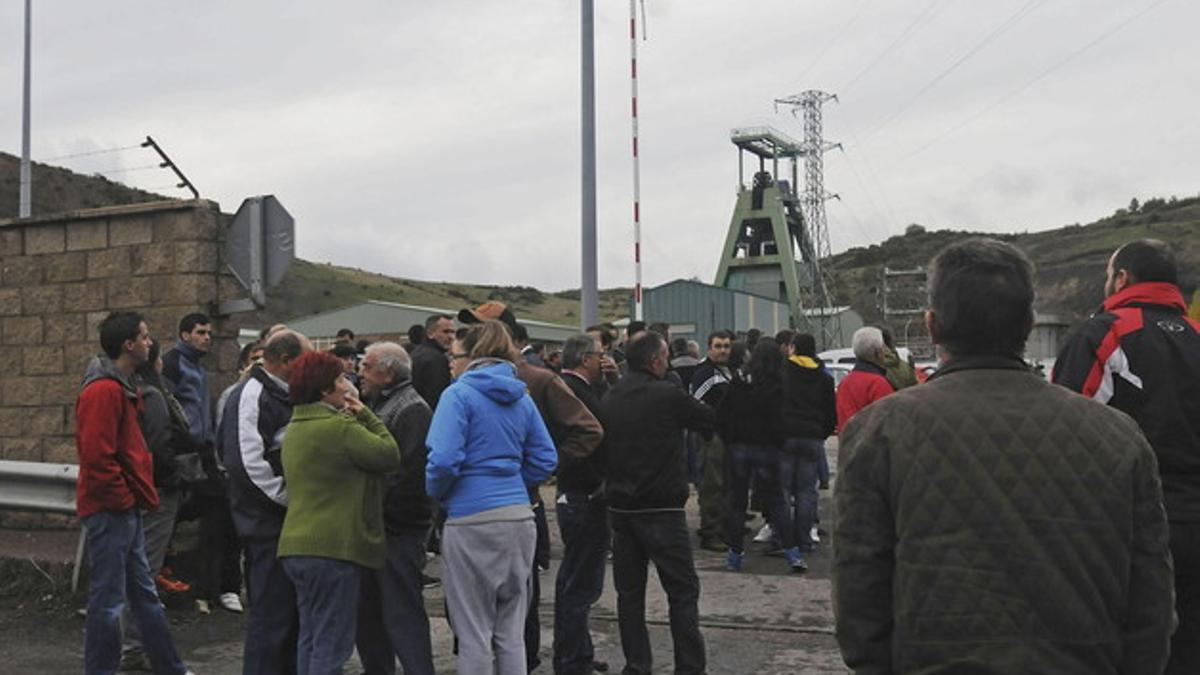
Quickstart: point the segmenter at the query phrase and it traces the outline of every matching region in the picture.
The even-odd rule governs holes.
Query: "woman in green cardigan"
[[[284,437],[281,454],[288,495],[288,508],[277,548],[284,570],[295,586],[300,624],[296,666],[301,675],[340,674],[354,647],[360,578],[364,570],[381,568],[387,554],[382,513],[386,474],[399,469],[401,461],[396,441],[380,420],[358,400],[343,372],[341,361],[329,353],[312,351],[299,357],[289,381],[289,395],[295,407]]]

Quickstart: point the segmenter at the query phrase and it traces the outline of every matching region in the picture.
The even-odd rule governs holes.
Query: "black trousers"
[[[1200,673],[1200,522],[1170,522],[1170,547],[1173,558],[1175,573],[1176,611],[1179,622],[1178,627],[1171,640],[1171,652],[1165,675],[1179,675]]]
[[[668,598],[670,627],[674,649],[674,672],[678,675],[700,675],[705,672],[706,660],[704,641],[700,631],[698,605],[700,585],[695,569],[684,511],[628,512],[609,511],[613,535],[613,576],[618,598],[618,621],[622,647],[626,663],[623,675],[650,675],[653,665],[649,635],[645,620],[645,594],[649,564],[653,562]]]
[[[589,499],[587,494],[570,494],[562,496],[556,503],[557,520],[563,543],[562,559],[556,576],[553,641],[553,662],[555,675],[589,675],[593,672],[594,649],[589,626],[590,610],[602,595],[611,536],[608,523],[608,510],[603,498]]]
[[[200,513],[199,544],[197,555],[196,598],[212,600],[225,593],[240,593],[243,582],[241,562],[242,554],[242,545],[236,533],[229,502],[222,491],[217,493],[201,492],[192,497],[194,508]]]

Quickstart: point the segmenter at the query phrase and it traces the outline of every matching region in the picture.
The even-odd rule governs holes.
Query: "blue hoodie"
[[[528,487],[546,480],[555,470],[557,463],[556,449],[532,399],[528,396],[525,384],[516,377],[514,365],[506,361],[482,360],[469,366],[469,370],[442,393],[427,436],[426,490],[429,496],[439,501],[447,511],[450,518],[459,518],[499,507],[530,503]]]

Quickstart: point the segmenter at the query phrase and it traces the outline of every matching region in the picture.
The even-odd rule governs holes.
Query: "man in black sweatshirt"
[[[613,575],[618,597],[618,619],[622,648],[626,661],[623,673],[648,675],[652,668],[652,657],[645,619],[645,592],[648,564],[654,562],[668,599],[676,673],[705,673],[704,641],[699,628],[698,602],[700,587],[694,565],[684,509],[689,493],[683,442],[683,428],[710,434],[714,426],[714,411],[665,379],[669,360],[666,343],[658,333],[645,333],[626,346],[629,371],[606,395],[600,404],[601,422],[605,430],[605,496],[608,502],[613,533]]]

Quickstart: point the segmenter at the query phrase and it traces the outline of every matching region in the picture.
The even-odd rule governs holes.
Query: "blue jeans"
[[[244,546],[248,608],[243,663],[243,675],[289,675],[296,672],[298,620],[295,588],[276,555],[277,540],[244,540]]]
[[[116,673],[119,666],[122,641],[120,619],[126,601],[142,636],[143,648],[156,673],[173,675],[187,672],[177,653],[169,631],[164,609],[158,598],[146,556],[141,514],[136,508],[121,512],[100,512],[83,518],[89,556],[89,584],[85,641],[85,671],[88,675]]]
[[[793,533],[791,510],[786,507],[784,495],[779,483],[780,463],[778,447],[740,443],[729,444],[727,458],[727,486],[729,497],[729,508],[725,525],[725,542],[733,551],[744,552],[745,516],[751,477],[758,476],[757,485],[764,503],[769,521],[779,534],[783,548],[790,548],[797,545]]]
[[[613,577],[617,593],[618,619],[621,646],[626,662],[622,675],[650,675],[653,667],[651,647],[645,616],[645,596],[649,564],[653,562],[668,598],[670,630],[674,649],[674,672],[678,675],[698,675],[705,672],[706,660],[704,641],[699,626],[698,602],[700,594],[700,583],[695,569],[684,510],[674,511],[642,512],[610,512],[613,535]]]
[[[311,556],[288,556],[281,559],[284,570],[295,586],[299,621],[299,636],[297,646],[297,675],[341,675],[343,666],[353,653],[357,619],[357,610],[363,567],[347,561]]]
[[[387,533],[388,556],[383,570],[364,572],[358,614],[356,645],[366,675],[395,675],[395,660],[399,658],[405,675],[434,675],[430,627],[424,604],[422,570],[425,563],[425,542],[428,537],[429,527]]]
[[[594,657],[594,650],[588,623],[591,608],[600,598],[603,590],[607,553],[610,542],[607,505],[602,498],[591,499],[581,494],[567,494],[556,502],[557,519],[563,544],[562,560],[557,573],[555,589],[553,653],[554,672],[559,675],[591,674]]]
[[[786,440],[780,458],[780,480],[785,497],[791,506],[791,510],[794,543],[803,549],[812,547],[811,529],[816,519],[817,507],[817,487],[820,456],[824,454],[824,441],[819,439],[791,438]]]

